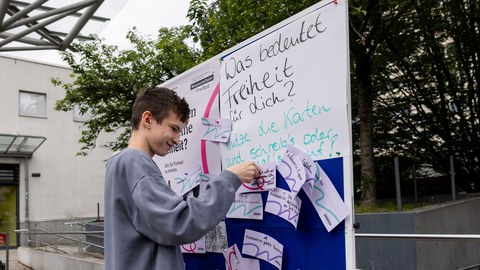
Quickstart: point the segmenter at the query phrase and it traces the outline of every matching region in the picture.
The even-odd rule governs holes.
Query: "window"
[[[0,182],[18,183],[19,175],[19,165],[13,164],[0,164]]]
[[[29,92],[23,91],[19,91],[19,114],[22,116],[39,117],[46,118],[46,94]]]

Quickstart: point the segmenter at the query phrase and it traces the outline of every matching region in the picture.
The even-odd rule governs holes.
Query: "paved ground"
[[[22,264],[17,261],[17,249],[10,249],[9,252],[9,270],[30,270],[33,268],[30,268]],[[6,263],[6,250],[0,250],[0,260],[4,263]]]

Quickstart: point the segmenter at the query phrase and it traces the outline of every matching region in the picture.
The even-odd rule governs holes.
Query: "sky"
[[[108,44],[116,45],[123,49],[129,48],[129,43],[126,37],[127,31],[135,26],[142,35],[151,35],[155,37],[158,29],[161,27],[169,27],[183,25],[188,23],[186,16],[188,9],[190,0],[130,0],[124,6],[99,34],[100,38],[105,38]],[[2,55],[18,57],[24,59],[29,59],[54,64],[66,66],[67,64],[62,61],[57,50],[36,50],[34,51],[10,52],[1,53]]]

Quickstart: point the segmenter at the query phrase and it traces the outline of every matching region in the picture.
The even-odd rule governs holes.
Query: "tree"
[[[480,135],[479,117],[480,113],[480,96],[479,92],[480,68],[478,58],[480,54],[480,2],[465,0],[463,1],[430,1],[414,2],[410,11],[403,19],[403,30],[389,38],[385,44],[382,53],[390,63],[385,71],[377,77],[378,85],[386,89],[376,102],[376,110],[382,112],[382,120],[377,122],[379,142],[378,146],[386,153],[393,153],[432,165],[437,172],[449,173],[449,155],[455,156],[458,180],[463,190],[472,191],[472,184],[480,187],[480,147],[478,143]]]
[[[404,16],[411,7],[412,0],[383,1],[373,0],[354,0],[349,2],[351,74],[351,85],[353,106],[355,110],[353,114],[354,131],[358,131],[354,139],[354,148],[359,149],[360,167],[360,180],[362,205],[376,205],[376,177],[375,154],[382,150],[375,147],[375,117],[374,102],[378,95],[378,90],[383,88],[376,86],[375,75],[383,71],[388,61],[382,54],[380,50],[389,36],[394,35],[399,31]],[[360,138],[355,146],[356,138]]]
[[[67,83],[57,79],[52,79],[53,84],[62,86],[66,91],[66,97],[56,103],[55,109],[65,111],[72,110],[74,106],[78,106],[82,114],[89,113],[93,116],[86,123],[80,141],[83,145],[79,154],[85,155],[96,146],[96,140],[100,132],[120,132],[116,140],[103,146],[115,151],[126,147],[130,132],[130,123],[131,109],[137,92],[145,87],[158,85],[171,78],[196,65],[199,53],[190,47],[185,41],[188,37],[183,28],[160,28],[156,41],[147,37],[143,37],[134,29],[128,32],[127,37],[134,48],[126,50],[119,50],[117,46],[105,44],[103,40],[96,39],[92,42],[73,44],[79,55],[68,51],[62,52],[62,58],[69,64],[72,69],[73,82]]]
[[[208,59],[226,50],[260,32],[318,2],[318,0],[300,0],[296,1],[282,0],[248,0],[242,1],[220,0],[213,1],[205,0],[191,0],[187,16],[190,20],[190,25],[187,27],[195,42],[199,42],[203,50],[201,58],[204,60]]]

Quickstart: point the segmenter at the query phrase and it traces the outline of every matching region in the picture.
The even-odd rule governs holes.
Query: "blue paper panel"
[[[229,246],[236,243],[241,252],[245,229],[251,229],[269,235],[284,245],[282,269],[287,270],[303,269],[307,270],[318,269],[329,269],[333,270],[346,269],[345,238],[345,227],[343,222],[330,232],[327,232],[323,224],[308,197],[302,191],[298,194],[302,202],[301,210],[297,229],[284,219],[266,212],[264,214],[264,220],[226,219],[227,236]],[[218,253],[209,253],[205,254],[184,254],[187,270],[194,270],[225,269],[225,261],[223,255]],[[343,158],[338,158],[318,161],[319,164],[329,177],[342,198],[344,197]],[[288,190],[288,186],[282,176],[277,171],[277,186]],[[278,268],[260,259],[261,270],[273,270]],[[264,192],[262,196],[265,205],[268,193]],[[242,256],[249,257],[247,254]]]

